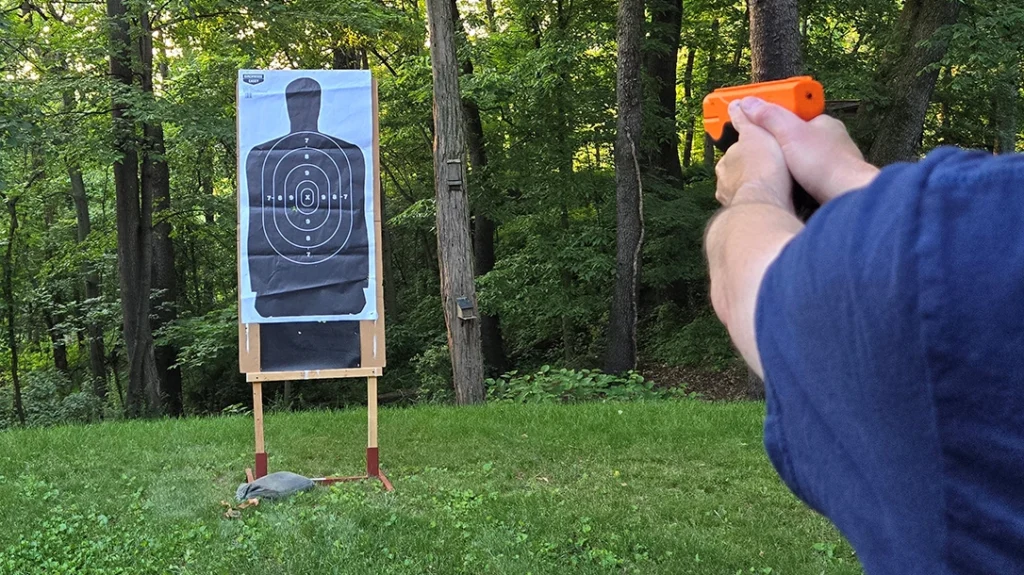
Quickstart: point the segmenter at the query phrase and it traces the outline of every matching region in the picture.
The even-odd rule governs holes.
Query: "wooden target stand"
[[[377,381],[386,366],[381,219],[381,187],[379,153],[379,111],[377,85],[375,78],[371,85],[373,120],[373,167],[374,203],[373,207],[375,244],[376,294],[377,320],[359,322],[360,367],[352,368],[291,371],[261,371],[260,324],[242,322],[239,313],[239,365],[252,387],[255,436],[255,470],[246,467],[245,473],[249,483],[268,474],[268,458],[264,439],[263,382],[298,380],[365,378],[367,383],[367,425],[366,474],[357,476],[313,478],[315,483],[327,485],[339,482],[379,479],[387,491],[394,491],[393,485],[380,469],[378,438],[378,402]],[[239,260],[243,257],[241,251],[242,217],[249,217],[241,211],[241,199],[243,191],[238,189],[238,205],[239,221],[237,229]],[[245,165],[238,150],[239,170]],[[239,265],[239,285],[241,286],[241,269]],[[241,288],[238,301],[241,307]]]

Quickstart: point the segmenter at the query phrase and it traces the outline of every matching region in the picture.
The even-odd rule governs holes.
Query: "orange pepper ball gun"
[[[748,97],[757,97],[763,100],[786,108],[804,120],[809,121],[825,112],[825,102],[823,86],[810,76],[799,76],[787,79],[718,89],[706,96],[703,102],[703,111],[705,131],[718,149],[724,152],[739,139],[739,135],[730,120],[728,108],[732,101]],[[820,205],[809,194],[798,185],[794,184],[793,195],[794,208],[798,217],[806,221]]]
[[[782,80],[717,89],[704,98],[703,104],[704,128],[718,149],[725,151],[738,140],[738,135],[729,118],[728,107],[730,102],[747,97],[756,97],[783,107],[789,110],[807,122],[825,112],[825,100],[823,86],[810,76],[800,76]]]

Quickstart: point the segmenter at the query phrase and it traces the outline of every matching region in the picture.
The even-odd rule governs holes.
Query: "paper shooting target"
[[[344,96],[358,93],[351,90],[325,91],[313,77],[297,77],[288,81],[282,95],[277,93],[277,114],[288,118],[287,134],[251,147],[244,160],[248,205],[247,231],[244,249],[246,272],[254,298],[254,313],[245,308],[243,296],[243,316],[256,323],[300,318],[335,319],[374,319],[376,299],[369,294],[371,284],[370,246],[372,221],[368,216],[367,198],[372,188],[364,150],[355,144],[320,129],[322,109],[346,106]],[[248,119],[252,122],[267,121],[266,115]],[[263,99],[276,95],[264,87]],[[340,131],[352,131],[352,126],[339,125]]]

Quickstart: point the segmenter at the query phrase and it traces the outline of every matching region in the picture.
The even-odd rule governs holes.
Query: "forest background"
[[[467,160],[473,267],[480,313],[479,345],[483,376],[468,382],[498,399],[562,399],[634,388],[653,393],[674,387],[717,397],[757,396],[709,305],[701,236],[714,209],[714,151],[702,133],[700,103],[716,87],[750,82],[761,46],[751,47],[751,26],[789,10],[792,26],[770,29],[799,48],[795,64],[824,83],[833,113],[845,120],[870,160],[879,165],[915,158],[940,144],[1012,153],[1020,134],[1024,4],[994,0],[750,0],[622,0],[643,10],[639,27],[623,30],[619,3],[609,0],[458,0],[436,24],[454,31]],[[237,364],[235,80],[239,68],[371,69],[379,82],[385,303],[389,365],[381,382],[382,402],[454,401],[453,363],[442,305],[433,152],[436,135],[427,3],[417,0],[25,0],[0,7],[0,263],[0,428],[127,416],[205,414],[241,409],[251,395]],[[616,154],[622,76],[641,77],[636,161],[641,237],[635,292],[629,305],[615,305],[618,222],[635,204],[616,190]],[[362,401],[361,385],[331,381],[274,386],[268,390],[274,407],[341,406]],[[622,38],[636,42],[639,58],[620,59]]]

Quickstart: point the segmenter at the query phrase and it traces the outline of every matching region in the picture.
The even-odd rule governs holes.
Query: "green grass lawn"
[[[860,574],[853,552],[829,524],[799,503],[782,485],[765,457],[761,443],[762,404],[669,401],[653,403],[558,405],[495,405],[477,408],[424,407],[381,411],[381,463],[397,490],[385,494],[376,482],[337,485],[242,511],[242,519],[223,519],[219,501],[230,499],[251,462],[252,420],[245,416],[9,431],[0,434],[0,573],[205,573],[286,574],[471,573]],[[365,411],[269,414],[266,424],[271,471],[288,470],[310,476],[361,473],[364,459]]]

